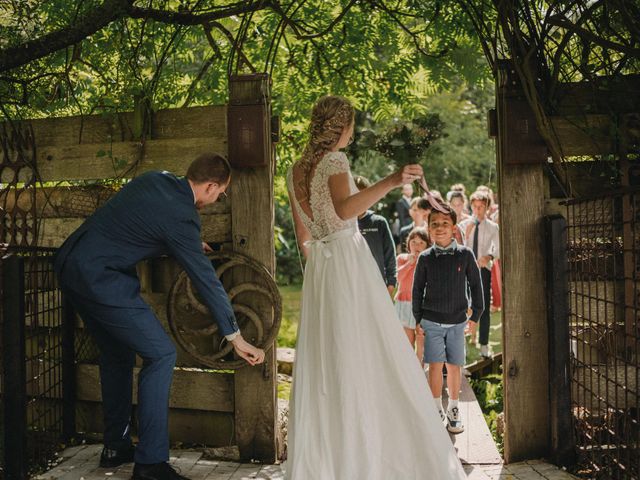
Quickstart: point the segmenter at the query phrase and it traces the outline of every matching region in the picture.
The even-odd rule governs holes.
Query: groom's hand
[[[258,348],[252,345],[245,341],[241,335],[237,335],[231,342],[236,353],[242,358],[246,360],[249,364],[253,366],[258,364],[263,363],[265,356],[264,350]]]

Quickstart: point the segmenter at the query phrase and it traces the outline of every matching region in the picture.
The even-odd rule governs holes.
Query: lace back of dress
[[[296,195],[296,191],[293,179],[293,166],[289,171],[287,177],[288,186],[294,207],[314,239],[320,239],[330,234],[356,225],[356,219],[342,220],[336,213],[330,193],[328,181],[330,176],[341,173],[350,173],[348,161],[345,154],[341,152],[329,152],[319,161],[312,173],[308,202],[309,212],[302,208]],[[357,190],[349,174],[352,194]]]

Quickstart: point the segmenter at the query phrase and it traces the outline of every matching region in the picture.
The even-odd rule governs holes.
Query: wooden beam
[[[516,163],[510,156],[521,154],[517,137],[509,134],[510,130],[503,123],[509,118],[510,98],[502,89],[498,89],[497,96],[498,125],[500,134],[497,142],[499,185],[501,204],[501,246],[503,282],[503,363],[504,369],[505,439],[504,456],[507,463],[544,456],[548,452],[549,436],[548,335],[547,330],[544,258],[542,248],[542,227],[541,222],[544,211],[544,196],[545,188],[543,167],[546,157],[541,150],[537,150],[540,157],[536,163],[525,165]],[[525,156],[531,157],[531,153],[524,152]]]
[[[264,365],[253,367],[247,366],[237,370],[235,381],[236,414],[235,419],[237,441],[241,456],[244,460],[255,459],[271,463],[276,460],[277,399],[276,394],[276,350],[274,342],[267,351]],[[275,269],[274,226],[274,194],[273,185],[275,157],[272,149],[271,163],[267,167],[249,168],[232,171],[232,238],[234,251],[248,255],[263,264],[273,274]],[[250,91],[238,92],[239,98],[230,98],[231,102],[241,103],[245,101],[252,101],[252,96],[261,93]],[[260,90],[260,81],[252,84],[256,90]]]
[[[95,185],[94,186],[56,187],[37,187],[35,193],[36,210],[38,218],[48,218],[83,217],[92,214],[97,207],[101,206],[117,192],[113,189],[105,186]],[[16,191],[12,189],[4,192],[0,199],[0,205],[5,211],[10,212],[15,208],[17,199],[17,206],[25,211],[30,209],[32,201],[30,195],[22,194],[18,196]],[[230,201],[221,201],[208,205],[201,210],[201,215],[208,215],[216,213],[231,213]]]
[[[30,120],[37,146],[65,146],[89,143],[89,144],[132,141],[140,140],[133,137],[133,112],[123,113],[65,117]],[[226,106],[206,106],[183,109],[164,109],[154,113],[152,122],[151,139],[159,140],[164,139],[186,139],[194,137],[218,137],[226,139]]]
[[[170,400],[169,404],[171,408],[176,408],[209,411],[228,412],[234,412],[234,390],[233,385],[234,377],[233,373],[219,373],[191,367],[181,367],[174,370]],[[51,388],[50,380],[54,372],[61,367],[61,358],[44,360],[40,359],[31,359],[25,363],[26,376],[29,380],[26,384],[26,392],[27,396],[62,399],[62,388]],[[77,363],[76,368],[77,400],[97,402],[102,402],[99,369],[97,364],[87,363]],[[140,371],[140,367],[134,367],[134,376],[133,401],[137,405],[137,377]],[[51,337],[41,336],[40,340],[46,342],[54,349],[59,343],[59,337]],[[30,342],[32,348],[34,342]]]
[[[613,77],[594,77],[591,81],[561,83],[553,94],[555,103],[551,115],[560,116],[580,116],[586,114],[608,114],[612,112],[623,113],[640,113],[640,75],[625,75]]]
[[[620,139],[625,138],[631,143],[635,142],[640,139],[640,130],[631,127],[628,120],[637,115],[622,115],[614,119],[611,115],[599,114],[585,114],[573,116],[553,116],[549,118],[552,126],[554,135],[558,138],[562,153],[566,157],[572,156],[595,155],[620,152]]]
[[[549,113],[549,119],[555,134],[559,140],[564,156],[570,156],[607,154],[620,151],[620,140],[627,138],[629,143],[637,141],[640,134],[637,127],[630,129],[628,119],[637,118],[640,113],[640,75],[627,75],[614,77],[598,77],[588,82],[575,82],[559,84],[553,95],[554,104]]]
[[[504,390],[505,402],[505,459],[507,463],[543,456],[547,453],[549,436],[548,369],[548,338],[546,316],[544,256],[541,247],[542,239],[541,220],[544,210],[544,184],[542,166],[529,165],[525,166],[513,166],[500,172],[501,224],[505,226],[501,231],[502,242],[503,300]]]
[[[197,369],[182,369],[176,368],[174,372],[169,403],[170,408],[175,408],[224,412],[234,412],[234,401],[233,374],[227,373],[214,373]],[[99,371],[98,365],[83,363],[78,363],[77,368],[77,399],[87,401],[102,402],[101,394]],[[137,405],[137,378],[141,368],[135,367],[134,374],[133,403]]]
[[[169,412],[169,437],[172,444],[179,442],[186,444],[198,444],[212,447],[227,446],[235,444],[233,417],[232,413],[171,408]],[[98,438],[102,438],[103,426],[103,412],[101,403],[82,401],[77,401],[76,406],[76,423],[77,431],[87,434],[94,434]]]
[[[39,234],[40,236],[38,245],[44,247],[59,247],[70,234],[72,233],[84,222],[85,218],[42,218],[40,224]],[[202,237],[203,241],[218,243],[222,243],[231,241],[231,215],[227,213],[223,214],[201,215],[202,227]]]
[[[551,436],[550,440],[551,458],[556,465],[569,466],[575,464],[575,440],[572,424],[570,352],[568,347],[570,341],[568,289],[569,277],[569,267],[567,253],[567,221],[562,215],[544,217],[545,236],[547,304],[549,336],[549,380],[550,428]]]
[[[214,151],[226,154],[226,141],[221,137],[212,136],[187,139],[174,139],[148,140],[143,143],[129,141],[113,143],[97,143],[73,145],[39,147],[37,151],[37,166],[41,181],[50,182],[105,179],[112,178],[131,178],[149,170],[167,170],[178,175],[184,175],[190,162],[203,152]]]

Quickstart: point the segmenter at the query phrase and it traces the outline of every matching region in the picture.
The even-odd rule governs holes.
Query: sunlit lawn
[[[282,321],[278,339],[278,346],[295,348],[296,335],[300,312],[301,285],[290,285],[279,287],[283,302],[283,310]],[[496,312],[491,315],[490,341],[490,348],[493,353],[502,352],[501,312]],[[471,363],[479,358],[479,348],[475,345],[467,343],[467,363]]]
[[[288,347],[295,348],[297,329],[300,316],[301,285],[279,286],[280,293],[282,297],[283,308],[281,325],[277,341],[279,347]]]

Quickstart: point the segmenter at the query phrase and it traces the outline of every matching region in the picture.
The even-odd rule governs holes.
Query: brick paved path
[[[192,480],[239,480],[252,479],[279,480],[284,478],[280,465],[244,464],[227,461],[203,459],[203,452],[198,450],[176,450],[171,452],[171,464],[183,474]],[[115,469],[105,469],[97,467],[102,445],[84,445],[66,449],[62,454],[63,461],[52,469],[36,478],[36,480],[130,480],[133,466],[128,464]],[[554,466],[541,461],[531,461],[510,465],[464,465],[469,480],[567,480],[576,478]],[[425,479],[429,478],[427,473]]]

